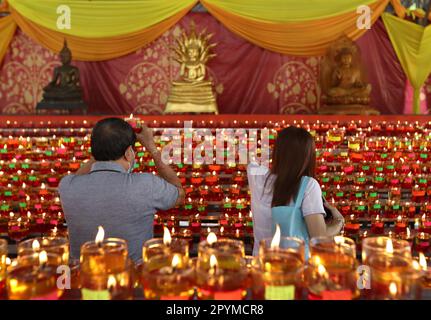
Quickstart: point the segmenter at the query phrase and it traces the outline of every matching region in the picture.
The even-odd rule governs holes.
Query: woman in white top
[[[253,213],[254,233],[254,255],[258,255],[259,242],[263,239],[272,237],[273,227],[271,207],[286,206],[292,203],[298,192],[302,176],[310,177],[306,186],[301,206],[302,215],[310,238],[321,236],[331,236],[340,233],[344,223],[343,217],[336,208],[330,206],[327,202],[323,203],[321,188],[314,177],[314,173],[316,160],[314,139],[309,132],[304,129],[291,126],[280,131],[273,149],[271,169],[252,163],[247,167],[248,181],[251,192],[251,209]],[[324,206],[328,208],[332,214],[332,218],[325,221],[325,214]]]

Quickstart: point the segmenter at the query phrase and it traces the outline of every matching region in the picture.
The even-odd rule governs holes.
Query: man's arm
[[[178,191],[178,198],[175,204],[175,206],[179,205],[183,203],[185,198],[185,193],[182,187],[181,182],[174,170],[168,165],[164,163],[162,159],[161,154],[157,149],[155,145],[152,130],[145,126],[140,134],[137,134],[137,138],[140,143],[144,146],[151,155],[153,157],[159,176],[166,181],[171,184],[177,187]]]
[[[88,161],[83,164],[75,173],[77,175],[81,175],[88,174],[90,171],[93,164],[94,163],[96,162],[94,158],[92,156]]]

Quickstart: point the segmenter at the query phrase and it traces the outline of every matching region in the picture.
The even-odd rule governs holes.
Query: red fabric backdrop
[[[192,18],[196,23],[199,30],[205,27],[214,34],[214,41],[218,43],[216,49],[217,57],[209,63],[209,73],[215,84],[220,113],[274,114],[279,113],[313,113],[321,106],[321,96],[318,84],[320,57],[304,58],[285,56],[262,49],[240,38],[226,29],[215,19],[207,13],[190,13],[175,26],[152,44],[124,57],[103,62],[73,62],[80,68],[85,100],[89,106],[89,113],[110,114],[126,114],[131,113],[162,114],[168,95],[171,81],[178,78],[179,65],[173,60],[171,48],[174,44],[174,39],[183,29],[187,29]],[[50,80],[54,66],[59,64],[57,55],[35,43],[18,30],[0,69],[0,113],[33,113],[36,105],[42,95],[42,89]],[[370,31],[358,41],[368,69],[370,81],[373,86],[372,105],[384,113],[403,113],[405,76],[397,59],[382,22],[378,21]],[[429,94],[431,89],[429,81],[426,88]]]

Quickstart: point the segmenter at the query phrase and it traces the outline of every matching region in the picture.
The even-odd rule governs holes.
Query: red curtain
[[[406,78],[389,38],[382,20],[380,20],[372,26],[372,30],[368,32],[361,38],[357,42],[361,49],[363,62],[366,67],[369,81],[373,86],[371,100],[371,104],[385,114],[399,114],[403,113],[404,107],[404,87],[406,82]]]
[[[320,107],[319,72],[320,57],[301,58],[281,55],[260,48],[233,34],[207,13],[190,13],[175,26],[151,44],[127,56],[103,62],[73,62],[80,69],[85,102],[89,105],[89,112],[97,114],[122,114],[137,113],[158,114],[162,113],[168,97],[171,81],[178,78],[179,65],[173,60],[171,48],[174,44],[174,38],[194,20],[199,31],[205,27],[209,32],[214,33],[213,41],[218,43],[216,49],[217,57],[208,63],[209,75],[214,82],[220,113],[266,114],[289,113],[314,113]],[[51,80],[53,68],[59,64],[57,55],[35,43],[18,30],[5,58],[0,73],[0,112],[5,113],[33,113],[36,105],[42,95],[42,88]],[[387,36],[383,23],[379,21],[358,42],[373,86],[372,105],[384,113],[401,113],[403,109],[405,77]]]

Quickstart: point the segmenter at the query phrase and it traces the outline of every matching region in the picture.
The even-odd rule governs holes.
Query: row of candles
[[[57,267],[72,264],[72,271],[68,276],[72,289],[79,289],[83,300],[134,299],[133,288],[141,287],[145,299],[178,300],[200,299],[223,300],[263,299],[270,300],[317,299],[321,300],[360,299],[420,299],[424,288],[429,288],[431,284],[431,270],[426,257],[421,253],[418,260],[413,258],[410,245],[406,241],[382,236],[366,238],[362,246],[362,265],[359,269],[354,240],[343,236],[312,238],[308,244],[297,238],[281,237],[278,225],[273,238],[261,240],[258,257],[246,256],[243,241],[219,238],[212,232],[198,244],[198,257],[190,258],[188,243],[183,239],[171,235],[166,227],[163,238],[152,239],[143,244],[141,262],[133,263],[128,257],[127,242],[121,239],[104,238],[104,229],[100,227],[95,240],[83,244],[81,248],[80,264],[71,263],[69,256],[68,239],[59,237],[30,239],[18,244],[18,258],[12,261],[8,258],[6,242],[0,240],[0,291],[10,299],[58,299],[66,293],[58,284]]]

